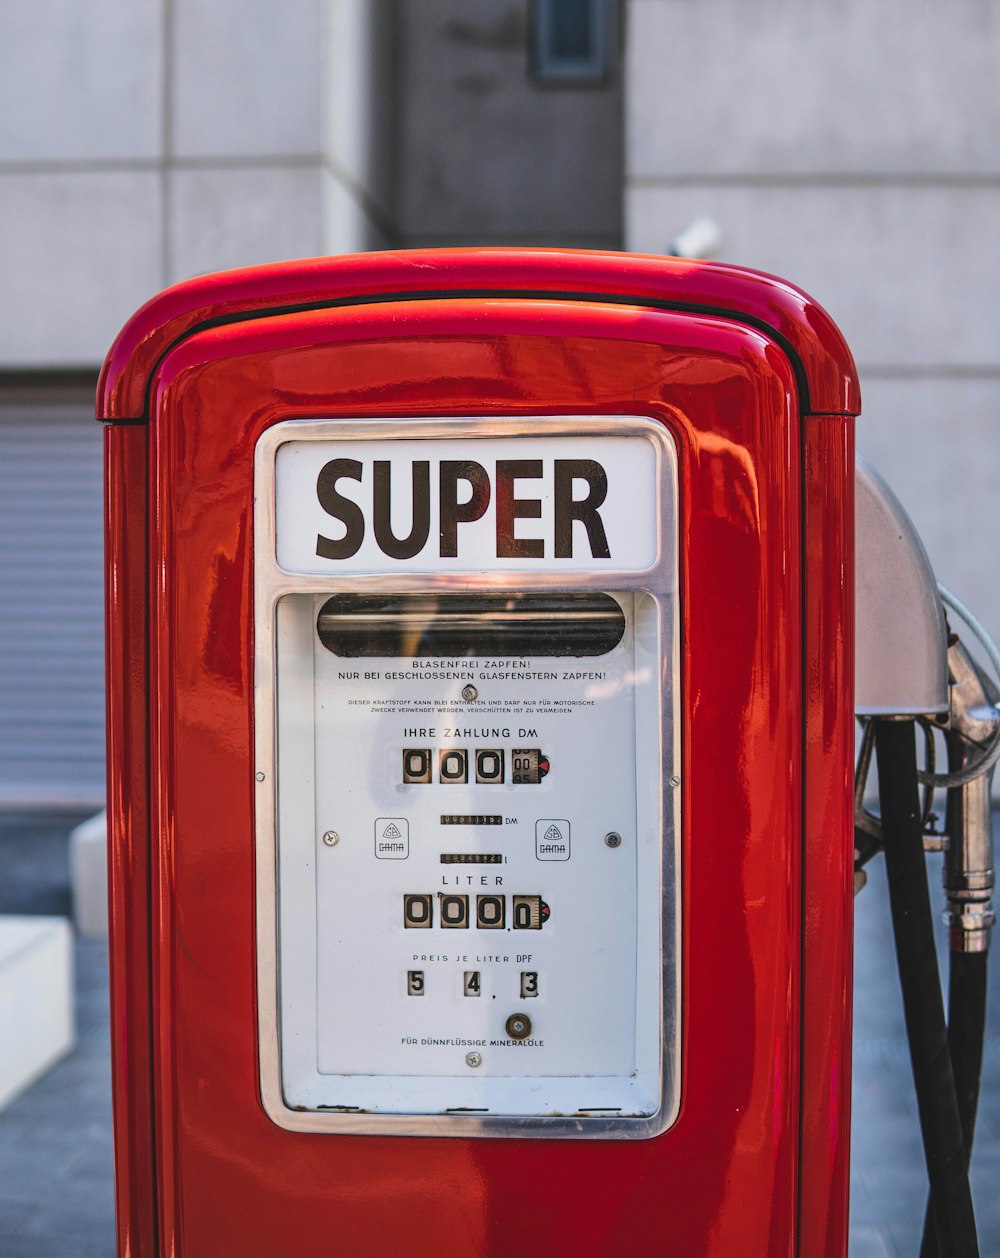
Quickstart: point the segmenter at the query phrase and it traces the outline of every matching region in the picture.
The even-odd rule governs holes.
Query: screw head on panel
[[[478,689],[473,685],[469,684],[464,686],[461,692],[462,697],[465,701],[470,702],[474,701],[478,696]]]
[[[335,846],[340,842],[340,837],[338,833],[334,831],[328,831],[323,834],[322,839],[323,842],[326,846],[331,847]]]
[[[477,1052],[469,1052],[465,1058],[466,1063],[469,1067],[476,1068],[482,1064],[482,1056]]]
[[[604,840],[605,844],[610,848],[618,848],[622,842],[621,836],[616,832],[610,832],[605,835]]]
[[[512,1039],[520,1040],[526,1039],[531,1034],[532,1024],[530,1019],[526,1014],[515,1013],[508,1018],[505,1025],[506,1032]]]

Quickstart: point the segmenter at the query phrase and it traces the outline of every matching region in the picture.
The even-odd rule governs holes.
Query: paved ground
[[[0,1258],[112,1258],[115,1252],[107,990],[107,947],[103,942],[76,940],[77,1045],[73,1052],[0,1114]],[[77,819],[0,818],[0,913],[70,914],[67,835]]]
[[[852,1115],[851,1258],[909,1258],[918,1254],[927,1182],[904,1029],[882,857],[877,857],[870,865],[870,881],[856,901],[854,1080]],[[972,1168],[972,1184],[983,1258],[1000,1256],[1000,947],[994,945],[990,981],[987,1039]],[[935,906],[940,907],[940,855],[929,857]],[[1000,839],[995,815],[994,834]],[[943,946],[943,927],[938,942]]]
[[[78,1046],[71,1055],[0,1114],[0,1258],[112,1258],[114,1251],[111,1133],[106,1003],[107,949],[101,942],[77,941]],[[902,1019],[881,861],[875,860],[870,884],[857,902],[857,937],[851,1258],[909,1258],[917,1252],[926,1183]],[[0,912],[69,913],[66,835],[74,822],[0,818]],[[1000,949],[991,979],[991,1014],[973,1172],[983,1258],[1000,1251]]]

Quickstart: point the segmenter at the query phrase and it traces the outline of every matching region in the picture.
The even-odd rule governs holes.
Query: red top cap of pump
[[[786,281],[753,270],[680,258],[592,251],[490,248],[388,252],[306,259],[205,275],[169,287],[141,307],[120,332],[106,358],[98,384],[97,418],[104,421],[140,422],[147,417],[149,388],[159,362],[176,343],[206,327],[308,310],[382,302],[475,297],[626,303],[730,318],[765,331],[786,352],[796,373],[804,414],[859,414],[860,394],[854,358],[834,322],[812,298]]]

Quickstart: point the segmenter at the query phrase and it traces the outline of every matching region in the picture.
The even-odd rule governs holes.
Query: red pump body
[[[106,423],[112,1012],[119,1254],[132,1257],[217,1255],[648,1254],[833,1258],[847,1253],[853,833],[853,418],[860,408],[854,363],[834,324],[810,298],[779,280],[739,269],[683,260],[582,252],[457,250],[310,260],[199,278],[164,292],[136,314],[110,351],[99,386],[98,418]],[[260,435],[283,419],[472,416],[644,416],[666,426],[678,450],[681,766],[680,1114],[664,1133],[646,1140],[474,1139],[301,1133],[276,1126],[262,1108],[258,1065],[254,847],[253,457]]]

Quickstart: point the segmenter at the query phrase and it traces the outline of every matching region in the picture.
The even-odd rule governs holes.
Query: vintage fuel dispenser
[[[124,329],[104,365],[97,412],[107,428],[112,997],[119,1242],[122,1255],[644,1254],[842,1256],[846,1249],[854,810],[853,632],[855,367],[837,328],[813,301],[787,283],[731,267],[614,254],[460,250],[305,261],[199,278],[157,296]]]

